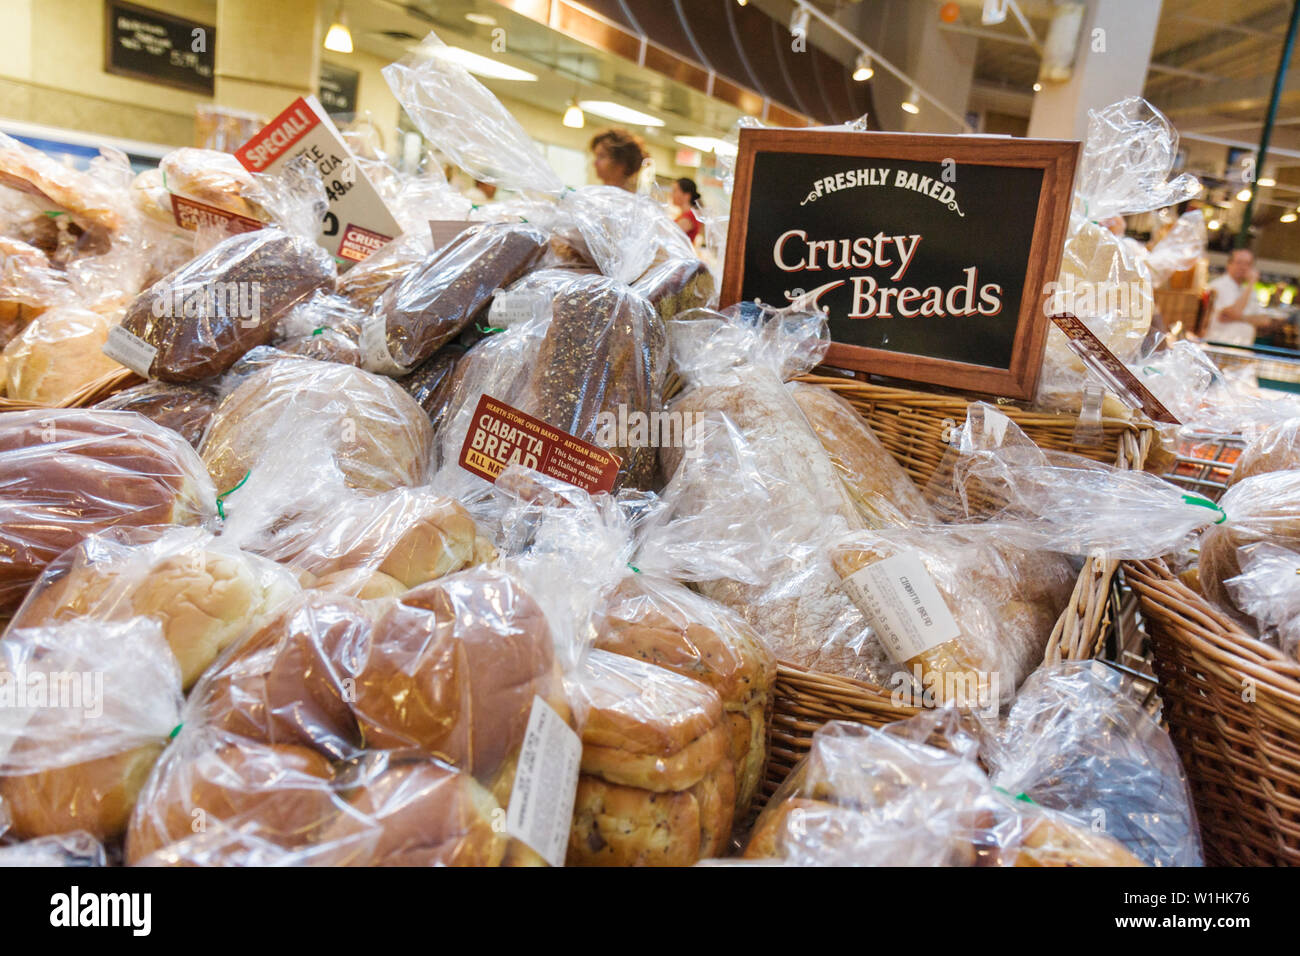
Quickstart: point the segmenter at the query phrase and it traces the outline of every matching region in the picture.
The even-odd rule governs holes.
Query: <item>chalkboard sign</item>
[[[173,16],[118,0],[105,0],[105,72],[149,81],[211,96],[214,91],[215,28],[210,25]]]
[[[333,114],[344,114],[356,112],[360,72],[322,62],[319,77],[319,99],[326,112]]]
[[[1025,399],[1033,397],[1048,329],[1045,284],[1056,278],[1066,231],[1078,143],[1006,138],[818,131],[741,130],[722,290],[722,304],[755,299],[781,307],[795,302],[827,312],[833,345],[825,361],[838,367],[965,390]]]

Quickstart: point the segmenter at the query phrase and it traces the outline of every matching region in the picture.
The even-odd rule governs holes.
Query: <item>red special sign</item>
[[[263,129],[235,152],[236,157],[246,169],[256,172],[263,171],[285,152],[291,149],[305,136],[321,122],[319,117],[305,99],[300,97]]]
[[[508,464],[519,464],[592,493],[612,491],[620,464],[618,457],[485,394],[480,399],[460,454],[459,463],[461,467],[493,483]]]

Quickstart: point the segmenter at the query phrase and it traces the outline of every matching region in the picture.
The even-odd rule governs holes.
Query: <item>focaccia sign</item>
[[[745,300],[820,309],[827,314],[833,343],[826,364],[890,377],[1018,398],[1033,396],[1048,331],[1046,284],[1056,278],[1066,231],[1078,143],[993,137],[911,135],[815,130],[745,130],[741,131],[722,291],[723,305]]]

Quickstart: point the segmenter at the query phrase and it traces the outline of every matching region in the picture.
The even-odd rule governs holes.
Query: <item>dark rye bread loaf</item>
[[[336,272],[330,255],[313,241],[271,228],[227,238],[139,294],[128,310],[121,326],[157,349],[148,376],[165,381],[185,383],[209,379],[226,371],[244,353],[271,340],[277,320],[294,305],[319,289],[333,287]]]
[[[621,282],[599,275],[577,277],[554,297],[552,318],[542,342],[525,395],[524,411],[584,440],[604,446],[622,459],[617,483],[622,487],[650,488],[654,478],[657,449],[647,446],[632,448],[601,442],[602,411],[618,421],[622,405],[631,422],[633,413],[649,414],[663,411],[662,392],[667,365],[665,328],[648,301]]]
[[[650,301],[663,321],[668,321],[688,310],[707,306],[715,291],[714,277],[705,264],[697,258],[674,258],[666,260],[651,268],[634,283],[632,288]]]
[[[490,223],[470,233],[464,233],[420,267],[388,288],[376,301],[370,315],[368,330],[382,324],[382,338],[375,334],[376,343],[385,346],[388,356],[367,354],[366,368],[377,371],[411,370],[460,333],[491,300],[495,291],[512,283],[538,262],[547,247],[547,235],[536,227],[521,223]],[[369,344],[369,334],[362,345]]]

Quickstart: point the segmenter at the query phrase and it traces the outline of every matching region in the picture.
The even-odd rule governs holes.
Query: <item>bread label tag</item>
[[[491,397],[484,394],[479,401],[460,453],[459,463],[462,468],[493,483],[508,464],[518,464],[592,493],[607,492],[613,489],[620,463],[619,457]]]
[[[479,224],[475,222],[464,220],[430,220],[429,224],[434,250],[440,250],[448,245],[466,230]]]
[[[121,325],[115,325],[110,330],[106,342],[100,351],[107,356],[141,376],[147,378],[158,351],[157,347],[153,346]]]
[[[525,843],[554,867],[564,864],[572,820],[582,749],[580,736],[539,696],[535,696],[517,765],[507,812],[507,834]]]
[[[1139,410],[1154,422],[1178,425],[1182,424],[1103,343],[1078,317],[1067,313],[1051,315],[1051,320],[1066,337],[1068,345],[1078,358],[1130,407]]]
[[[369,315],[363,324],[359,343],[362,355],[362,366],[367,371],[392,376],[401,376],[407,374],[410,370],[398,365],[393,359],[386,340],[387,331],[385,318],[381,315]]]
[[[488,323],[492,327],[507,328],[535,318],[542,314],[546,305],[546,298],[537,292],[520,290],[515,292],[503,291],[496,293],[489,308]]]
[[[842,581],[844,589],[877,633],[882,644],[895,663],[904,663],[931,648],[960,636],[960,629],[920,558],[915,553],[903,553],[868,565]]]
[[[195,230],[204,226],[213,226],[222,228],[230,234],[240,234],[258,230],[264,228],[264,224],[258,220],[232,213],[214,206],[196,201],[173,193],[169,193],[174,219],[177,225],[187,230]]]
[[[322,246],[341,261],[359,261],[400,233],[401,227],[348,148],[338,130],[315,96],[299,98],[234,153],[245,169],[254,172],[277,172],[297,157],[306,155],[320,171],[329,203],[319,238]]]

